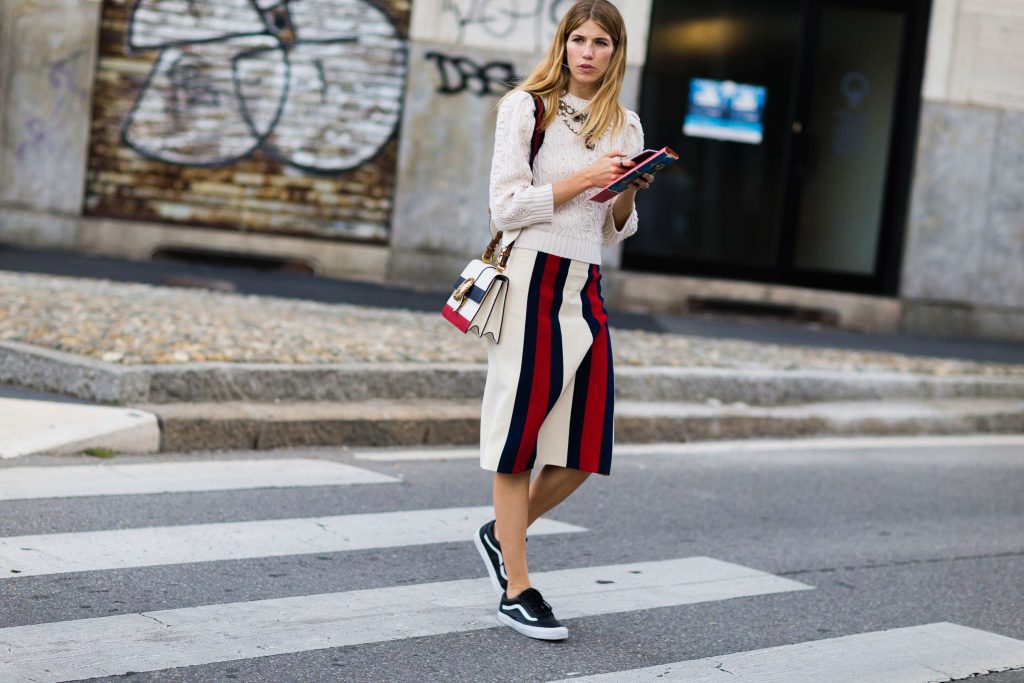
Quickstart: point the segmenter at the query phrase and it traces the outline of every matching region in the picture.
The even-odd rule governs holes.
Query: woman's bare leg
[[[506,593],[509,598],[514,597],[530,586],[526,557],[526,530],[529,523],[530,503],[530,470],[517,474],[495,473],[493,491],[495,515],[495,534],[500,544],[508,583]]]
[[[529,502],[528,525],[534,522],[546,513],[561,503],[579,487],[588,477],[590,473],[568,468],[549,465],[545,465],[533,479],[529,492]]]
[[[530,586],[525,548],[527,527],[547,512],[562,502],[586,480],[590,473],[562,467],[546,465],[536,475],[531,483],[529,471],[514,475],[497,473],[494,482],[495,535],[501,547],[508,584],[506,594],[513,598]]]

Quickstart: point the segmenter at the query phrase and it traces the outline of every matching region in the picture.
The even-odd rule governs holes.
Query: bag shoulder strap
[[[533,94],[533,98],[535,107],[535,121],[533,133],[531,141],[531,147],[529,159],[529,163],[532,168],[535,159],[540,148],[544,141],[545,133],[542,126],[545,110],[544,101],[539,95]]]

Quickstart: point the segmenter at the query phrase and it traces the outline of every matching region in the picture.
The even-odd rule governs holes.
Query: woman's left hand
[[[649,188],[654,179],[654,174],[644,173],[630,183],[630,188],[636,190]]]

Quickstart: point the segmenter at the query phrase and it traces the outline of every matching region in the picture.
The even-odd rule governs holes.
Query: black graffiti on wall
[[[260,149],[281,162],[309,172],[336,173],[357,168],[375,156],[397,130],[406,70],[407,46],[390,17],[371,0],[189,0],[186,7],[178,0],[135,0],[128,23],[127,38],[131,51],[159,50],[159,55],[122,128],[122,141],[140,154],[166,163],[194,166],[220,166],[233,163]]]
[[[434,62],[438,70],[440,82],[437,92],[444,95],[455,95],[468,91],[478,96],[501,95],[508,91],[519,78],[512,63],[493,61],[482,65],[469,57],[448,55],[434,51],[426,53],[425,58]]]
[[[452,17],[458,26],[457,40],[462,43],[467,29],[474,27],[484,31],[486,35],[498,39],[507,37],[526,27],[534,34],[535,48],[543,45],[545,24],[556,25],[572,3],[568,0],[444,0],[441,12]]]

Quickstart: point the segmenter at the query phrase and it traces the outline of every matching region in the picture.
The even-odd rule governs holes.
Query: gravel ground
[[[0,271],[0,341],[17,341],[124,365],[167,364],[208,361],[306,364],[385,362],[485,362],[485,342],[459,334],[440,315],[222,293]],[[1024,366],[905,356],[894,354],[786,346],[616,329],[613,334],[616,362],[623,365],[735,368],[816,369],[864,371],[894,371],[938,375],[1024,375]]]

